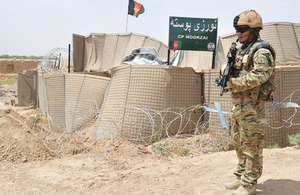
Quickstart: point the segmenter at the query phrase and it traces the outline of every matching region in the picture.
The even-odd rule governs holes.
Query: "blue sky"
[[[90,33],[126,33],[126,27],[128,0],[8,0],[0,0],[1,4],[0,19],[0,55],[6,54],[13,55],[45,55],[48,51],[58,47],[67,48],[68,44],[72,44],[72,34],[88,35]],[[300,23],[300,0],[252,0],[250,1],[214,0],[135,0],[145,6],[145,13],[136,18],[131,16],[128,17],[128,32],[138,33],[147,35],[162,41],[167,44],[168,39],[169,21],[169,16],[207,18],[218,18],[218,36],[234,32],[232,25],[233,18],[240,13],[245,10],[253,9],[260,13],[264,22],[289,22]]]

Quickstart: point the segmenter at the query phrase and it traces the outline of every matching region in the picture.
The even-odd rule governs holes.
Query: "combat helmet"
[[[263,28],[263,24],[261,16],[254,10],[248,10],[243,12],[234,18],[233,26],[236,28],[238,27],[236,26],[246,25],[253,29],[257,29],[261,30]]]

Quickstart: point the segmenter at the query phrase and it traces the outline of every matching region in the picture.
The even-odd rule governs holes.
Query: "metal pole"
[[[126,28],[126,32],[127,34],[128,24],[128,13],[127,15]]]
[[[170,65],[170,49],[168,49],[168,56],[167,61],[167,65]]]
[[[282,93],[283,89],[282,86],[283,88],[282,83],[282,71],[279,71],[279,87],[280,85],[279,90],[279,102],[282,102]],[[283,122],[281,119],[280,123],[281,121],[281,131],[282,141],[281,139],[282,143],[282,147],[285,147],[284,133],[284,129]],[[278,110],[280,111],[280,117],[282,120],[283,115],[283,111],[282,109]]]
[[[216,49],[213,50],[212,64],[212,69],[215,69],[215,59],[216,53]]]
[[[61,56],[61,53],[59,53],[59,59],[57,69],[60,69]]]
[[[70,55],[71,51],[71,44],[69,44],[68,47],[68,73],[70,73],[70,59],[71,53]]]
[[[127,34],[128,26],[128,15],[129,15],[127,10],[127,15],[126,28],[126,32]],[[129,9],[129,4],[130,4],[128,0],[128,11]]]

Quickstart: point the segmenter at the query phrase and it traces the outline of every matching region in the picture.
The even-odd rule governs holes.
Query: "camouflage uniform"
[[[252,44],[246,48],[243,44],[238,50],[233,69],[231,75],[231,79],[229,83],[233,104],[232,112],[231,131],[231,138],[233,146],[235,147],[238,159],[238,165],[237,169],[234,173],[236,176],[241,177],[241,184],[244,186],[252,186],[257,184],[257,180],[260,178],[263,169],[262,164],[263,164],[262,153],[264,144],[265,134],[264,119],[265,121],[265,102],[272,99],[272,93],[276,87],[273,81],[275,69],[275,52],[269,44],[263,41],[257,41],[256,43]]]

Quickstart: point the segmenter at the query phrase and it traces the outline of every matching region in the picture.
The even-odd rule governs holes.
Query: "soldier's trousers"
[[[260,177],[262,173],[263,169],[263,161],[262,154],[265,136],[264,134],[265,128],[264,124],[265,114],[265,102],[261,101],[249,101],[247,102],[233,103],[232,113],[231,130],[231,139],[232,143],[235,148],[237,154],[238,160],[238,166],[234,174],[239,177],[241,177],[241,181],[242,185],[247,186],[256,185],[257,181]]]

